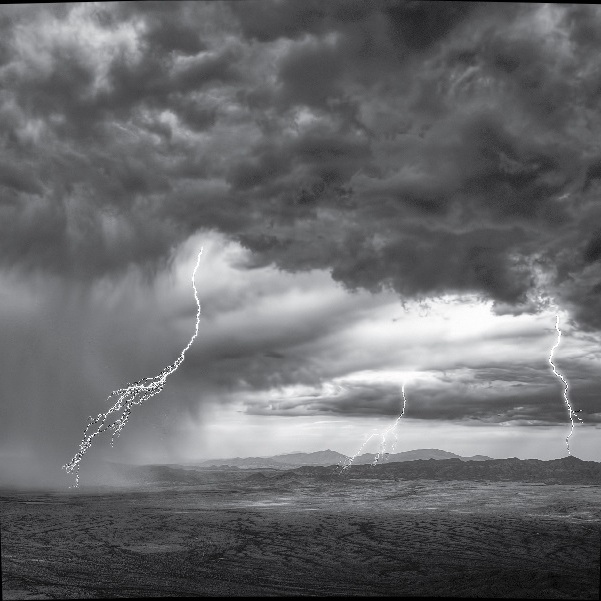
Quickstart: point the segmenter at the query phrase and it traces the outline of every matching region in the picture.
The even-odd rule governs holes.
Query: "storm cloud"
[[[471,291],[503,303],[524,304],[535,289],[533,265],[551,274],[548,292],[559,302],[569,304],[583,328],[599,328],[598,205],[598,84],[594,61],[600,41],[596,31],[601,14],[595,6],[476,3],[355,2],[295,3],[254,1],[242,3],[136,3],[4,8],[2,22],[1,112],[2,263],[9,268],[53,270],[82,280],[124,271],[131,264],[151,269],[165,262],[172,248],[200,227],[220,231],[252,250],[257,264],[273,263],[288,271],[323,268],[351,289],[393,289],[405,297]]]
[[[414,386],[409,419],[554,424],[566,422],[565,406],[555,401],[557,386],[545,362],[556,331],[526,331],[542,311],[557,306],[570,318],[564,325],[578,343],[563,358],[579,402],[593,424],[601,419],[594,402],[598,384],[595,349],[601,329],[601,156],[599,152],[601,83],[596,62],[601,46],[601,10],[598,6],[470,2],[250,0],[246,2],[129,2],[2,6],[0,12],[0,262],[3,429],[14,446],[20,437],[61,456],[73,445],[72,434],[113,388],[159,371],[179,353],[189,334],[195,311],[189,287],[190,261],[205,240],[207,262],[201,264],[203,325],[177,380],[161,394],[174,410],[196,420],[200,404],[238,402],[249,415],[393,416],[399,412],[399,384],[348,375],[400,368],[425,374]],[[491,309],[501,325],[521,324],[506,340],[497,329],[453,338],[434,317],[416,326],[398,315],[400,303],[423,303],[461,295]],[[521,364],[515,357],[516,340],[523,344]],[[470,316],[459,319],[467,333]]]

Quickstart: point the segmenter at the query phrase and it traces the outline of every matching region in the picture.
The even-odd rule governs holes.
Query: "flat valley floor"
[[[381,481],[340,478],[333,482],[308,481],[278,484],[275,480],[244,481],[238,476],[200,486],[171,489],[72,491],[63,493],[1,492],[2,593],[4,599],[50,599],[172,596],[325,595],[375,595],[598,599],[601,548],[601,486],[543,485],[500,482]]]

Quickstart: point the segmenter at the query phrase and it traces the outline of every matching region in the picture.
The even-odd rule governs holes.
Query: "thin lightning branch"
[[[173,363],[166,367],[156,376],[144,378],[132,384],[128,383],[126,387],[115,390],[107,397],[107,401],[117,396],[117,400],[107,412],[98,414],[96,418],[90,417],[77,453],[73,457],[70,462],[62,467],[69,473],[75,471],[76,482],[74,487],[78,487],[80,463],[84,455],[90,447],[93,439],[98,435],[107,430],[112,429],[111,446],[113,446],[115,436],[119,436],[130,415],[133,405],[139,405],[153,396],[161,392],[169,375],[176,371],[184,360],[185,353],[190,347],[197,336],[199,327],[201,308],[195,283],[195,277],[203,250],[201,246],[192,276],[192,284],[197,307],[195,331],[187,345]],[[121,412],[119,417],[110,424],[105,425],[110,414]],[[94,432],[88,433],[94,424],[98,424]]]
[[[363,443],[356,453],[352,456],[347,459],[342,466],[341,472],[343,472],[351,466],[353,462],[356,458],[361,452],[365,446],[373,437],[377,435],[377,433],[372,433]]]
[[[405,387],[405,383],[403,383],[402,388],[403,406],[401,414],[397,418],[394,423],[383,432],[378,435],[381,437],[380,449],[371,465],[374,466],[378,463],[379,459],[385,455],[386,447],[386,442],[388,434],[393,430],[395,433],[395,441],[392,448],[394,450],[396,443],[396,427],[404,415],[406,404]],[[342,467],[341,473],[348,469],[370,440],[379,434],[373,433],[365,440],[357,452],[353,456],[348,458]]]
[[[556,314],[556,321],[555,328],[558,334],[556,342],[552,348],[549,356],[548,361],[552,368],[553,374],[562,381],[564,386],[563,395],[564,400],[569,412],[569,415],[571,423],[571,427],[570,432],[566,438],[566,443],[568,455],[571,455],[569,440],[572,435],[574,428],[574,416],[580,421],[582,422],[582,420],[573,409],[569,400],[568,393],[569,386],[568,382],[561,373],[558,372],[553,362],[553,356],[560,343],[562,333],[559,327],[559,314]]]
[[[396,428],[403,416],[405,411],[406,403],[405,389],[405,385],[403,382],[402,388],[403,406],[401,414],[397,418],[394,423],[381,434],[381,438],[382,438],[379,452],[377,454],[372,464],[375,466],[381,458],[385,455],[386,447],[386,438],[388,434],[392,431],[394,431],[396,436]],[[392,448],[394,450],[396,443],[396,438]]]

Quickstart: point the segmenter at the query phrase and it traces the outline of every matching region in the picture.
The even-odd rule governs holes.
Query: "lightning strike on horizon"
[[[363,443],[356,453],[352,456],[347,459],[341,467],[341,473],[343,472],[351,466],[353,462],[356,458],[361,452],[365,446],[373,437],[377,435],[377,433],[372,433]]]
[[[394,450],[396,443],[396,427],[404,415],[406,406],[405,383],[403,383],[402,386],[403,407],[401,413],[396,419],[394,423],[383,432],[378,435],[381,437],[380,449],[371,465],[375,466],[381,457],[385,455],[386,447],[386,437],[391,431],[395,431],[395,442],[393,443],[392,450]],[[379,434],[377,433],[372,433],[363,443],[356,453],[353,456],[348,458],[342,466],[341,473],[350,467],[355,459],[361,452],[369,441]]]
[[[549,356],[548,361],[552,368],[554,375],[560,379],[564,383],[563,398],[568,409],[571,423],[571,427],[570,432],[566,438],[566,443],[568,455],[571,455],[569,441],[574,429],[574,415],[581,422],[583,421],[572,408],[568,395],[569,384],[562,374],[557,371],[553,361],[553,355],[560,343],[562,333],[559,327],[559,314],[556,314],[556,319],[555,328],[558,334],[556,342],[551,349]]]
[[[372,464],[374,466],[378,463],[379,459],[386,454],[386,437],[391,431],[395,431],[395,441],[392,446],[391,451],[395,450],[397,438],[396,433],[396,428],[403,416],[405,411],[406,404],[405,387],[405,383],[403,383],[402,387],[403,407],[401,413],[397,418],[394,423],[381,434],[382,439],[380,449],[377,454]]]
[[[126,387],[115,390],[107,397],[107,401],[118,394],[118,399],[107,412],[98,414],[96,418],[90,417],[77,453],[63,468],[69,473],[75,471],[75,487],[79,486],[79,475],[80,463],[84,455],[90,447],[93,438],[107,430],[112,429],[111,446],[113,446],[115,436],[119,436],[129,417],[133,405],[138,405],[142,403],[163,390],[166,380],[183,362],[186,351],[190,348],[198,333],[200,318],[201,308],[195,283],[195,277],[203,250],[201,246],[192,276],[192,284],[197,307],[195,330],[189,342],[174,362],[165,368],[156,376],[144,378],[133,383],[128,383]],[[117,412],[121,412],[119,417],[110,424],[105,425],[109,415]],[[100,422],[96,430],[88,434],[91,427]]]

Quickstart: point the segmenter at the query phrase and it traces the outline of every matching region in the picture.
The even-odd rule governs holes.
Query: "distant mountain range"
[[[289,469],[299,466],[328,466],[344,464],[350,457],[329,449],[328,450],[309,453],[298,452],[267,457],[255,457],[220,459],[214,459],[195,464],[199,467],[219,467],[228,466],[246,469]],[[484,461],[491,460],[491,457],[480,455],[465,457],[449,452],[437,449],[420,449],[396,453],[387,453],[378,459],[378,463],[387,463],[434,459],[434,460],[457,459],[464,461]],[[372,464],[378,455],[370,453],[366,453],[356,457],[353,461],[353,465],[361,465]]]
[[[246,482],[251,485],[286,486],[295,485],[317,480],[336,482],[341,478],[372,480],[393,480],[486,481],[528,482],[546,484],[572,484],[601,485],[601,462],[585,461],[570,456],[560,459],[545,461],[533,459],[521,460],[516,458],[504,459],[490,459],[483,461],[467,461],[457,457],[448,459],[422,459],[383,463],[374,465],[356,464],[343,472],[338,465],[298,465],[290,469],[268,468],[243,469],[237,466],[204,466],[153,465],[137,466],[112,463],[108,464],[121,483],[117,485],[170,487],[175,486],[214,485],[239,486]]]

